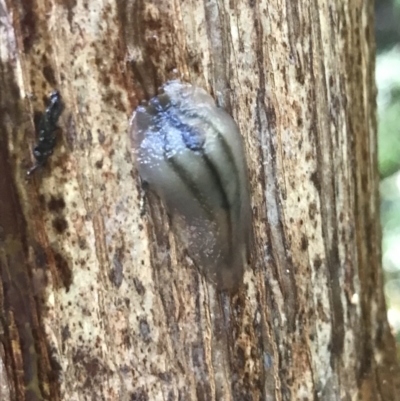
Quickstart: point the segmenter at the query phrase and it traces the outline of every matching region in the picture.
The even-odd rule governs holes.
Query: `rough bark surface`
[[[400,378],[394,343],[387,322],[382,287],[379,219],[374,72],[373,5],[364,0],[299,2],[279,0],[167,0],[163,1],[125,0],[0,0],[0,359],[0,399],[5,400],[153,400],[233,400],[399,400]],[[170,232],[166,213],[157,199],[149,198],[141,187],[132,159],[128,134],[129,116],[140,101],[155,94],[162,83],[176,77],[205,88],[235,117],[244,138],[250,176],[255,238],[251,261],[238,294],[220,294],[196,270]],[[26,172],[33,163],[32,150],[36,140],[34,117],[44,110],[49,92],[57,87],[66,106],[59,123],[58,143],[48,163],[27,180]]]

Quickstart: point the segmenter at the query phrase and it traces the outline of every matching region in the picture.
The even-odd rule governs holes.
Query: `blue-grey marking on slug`
[[[139,106],[133,116],[131,123],[131,137],[140,176],[163,201],[174,222],[174,229],[187,248],[189,254],[205,277],[222,289],[233,290],[241,283],[251,235],[251,214],[246,161],[244,154],[241,135],[235,121],[222,109],[217,107],[212,97],[203,89],[177,81],[170,81],[163,86],[164,93],[150,100],[148,106]]]

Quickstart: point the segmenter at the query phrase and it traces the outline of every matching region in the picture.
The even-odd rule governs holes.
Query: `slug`
[[[148,183],[148,187],[160,197],[173,221],[174,231],[183,243],[195,264],[208,280],[221,289],[231,291],[237,289],[242,281],[246,259],[248,255],[251,233],[251,212],[247,168],[241,136],[238,126],[229,114],[221,108],[217,107],[214,100],[204,89],[178,81],[169,81],[163,87],[163,93],[151,99],[148,104],[139,106],[131,118],[130,132],[133,150],[141,180]]]

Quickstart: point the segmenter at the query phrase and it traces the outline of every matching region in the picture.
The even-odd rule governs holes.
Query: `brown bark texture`
[[[367,0],[319,0],[309,1],[269,0],[0,0],[0,400],[232,401],[263,400],[400,400],[400,378],[394,342],[387,321],[382,286],[379,218],[374,71],[373,5]],[[174,78],[205,88],[236,120],[243,136],[250,180],[254,238],[250,261],[239,290],[232,294],[219,291],[200,274],[175,237],[161,202],[143,189],[130,151],[129,118],[139,102],[156,94],[159,86]],[[46,108],[50,91],[60,91],[64,105],[53,155],[27,179],[26,172],[34,163],[32,151],[37,141],[35,123]]]

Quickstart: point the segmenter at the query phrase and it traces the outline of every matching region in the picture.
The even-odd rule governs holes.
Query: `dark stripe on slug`
[[[238,168],[235,162],[235,158],[231,148],[220,131],[212,122],[203,116],[191,113],[182,113],[182,111],[178,111],[178,115],[170,109],[163,112],[164,118],[167,118],[169,123],[181,132],[182,138],[188,150],[193,151],[201,156],[211,175],[217,188],[218,188],[222,199],[221,207],[225,211],[227,224],[229,242],[228,247],[228,252],[231,253],[233,249],[233,212],[236,218],[240,218],[241,204],[240,178]],[[204,148],[204,144],[207,140],[201,132],[197,132],[189,124],[182,122],[179,116],[179,112],[189,117],[195,118],[199,118],[206,126],[210,126],[215,133],[225,156],[232,168],[233,172],[232,176],[235,181],[235,188],[233,197],[230,200],[217,166],[207,154]],[[170,165],[173,170],[198,202],[200,206],[210,220],[215,221],[215,211],[203,195],[201,190],[184,167],[173,156],[168,158],[166,154],[170,145],[164,137],[164,157]]]
[[[232,176],[235,181],[235,193],[232,199],[229,199],[228,195],[224,189],[223,185],[222,180],[219,179],[221,189],[224,194],[228,206],[227,207],[230,211],[230,224],[232,224],[232,211],[234,210],[236,213],[236,218],[240,218],[241,203],[242,201],[241,197],[240,184],[239,174],[238,169],[236,165],[234,156],[232,151],[229,145],[226,141],[224,137],[216,128],[212,123],[204,119],[206,123],[211,125],[217,134],[218,139],[222,146],[223,150],[233,169],[234,173]],[[233,208],[234,204],[238,205],[238,208]]]
[[[211,160],[204,154],[204,157],[206,157],[209,163],[209,167],[212,167],[213,171],[215,171],[215,175],[218,179],[218,184],[225,200],[227,213],[229,245],[228,250],[230,253],[233,252],[233,221],[232,212],[236,215],[235,217],[240,219],[241,205],[242,200],[241,196],[239,171],[235,162],[235,158],[231,149],[231,148],[220,131],[218,130],[212,122],[202,117],[202,119],[205,123],[210,125],[217,134],[218,139],[234,171],[233,176],[235,180],[235,192],[233,199],[229,199],[228,195],[219,176],[217,168],[213,165]],[[238,207],[233,207],[235,203]]]
[[[235,158],[231,148],[221,132],[211,120],[190,110],[180,110],[175,103],[174,105],[171,99],[166,96],[165,103],[169,105],[163,109],[161,106],[158,110],[169,123],[181,132],[182,138],[186,146],[189,150],[204,154],[204,145],[206,138],[200,132],[196,130],[190,125],[181,121],[179,114],[185,115],[190,118],[197,118],[204,122],[204,126],[210,126],[217,135],[217,137],[224,151],[225,155],[231,164],[236,182],[235,188],[235,192],[232,199],[229,198],[222,185],[222,181],[219,177],[218,170],[214,167],[214,176],[219,178],[217,184],[221,190],[226,201],[227,209],[231,209],[234,203],[239,206],[237,210],[235,210],[237,218],[240,218],[241,204],[242,203],[240,185],[241,185],[238,167],[235,162]],[[158,98],[156,98],[155,103],[160,105]],[[159,129],[163,129],[161,125]],[[196,184],[192,181],[194,185]]]
[[[241,195],[239,177],[239,173],[238,168],[235,162],[235,158],[231,148],[224,137],[219,129],[214,125],[212,121],[208,119],[205,116],[185,111],[187,112],[182,113],[189,117],[198,118],[202,120],[206,126],[210,126],[217,135],[220,142],[224,150],[225,154],[229,160],[234,170],[233,176],[237,179],[234,199],[237,200],[236,204],[241,205],[242,200]],[[229,202],[230,207],[232,206]],[[237,212],[240,213],[240,211]]]
[[[169,145],[166,135],[164,137],[164,158],[192,195],[196,199],[208,218],[212,221],[215,221],[215,210],[203,195],[201,189],[196,184],[194,180],[190,177],[190,173],[178,162],[176,158],[172,156],[168,157],[167,154]],[[217,169],[217,168],[204,152],[203,148],[199,153],[216,185],[220,192],[222,200],[222,208],[225,212],[226,216],[229,242],[228,249],[229,255],[232,251],[233,245],[231,210],[230,203]]]
[[[239,177],[239,172],[235,162],[235,159],[232,151],[229,145],[226,141],[222,134],[218,131],[216,131],[218,135],[218,138],[223,147],[226,154],[234,170],[234,175],[232,175],[236,178],[235,195],[234,199],[237,200],[237,204],[241,205],[241,195]]]
[[[214,179],[216,185],[220,190],[220,191],[222,198],[222,205],[221,205],[224,210],[230,210],[230,203],[226,192],[217,169],[213,163],[209,158],[204,151],[200,152],[202,158],[206,164],[211,174]]]
[[[168,146],[166,135],[164,138],[164,157],[165,161],[169,164],[171,168],[180,179],[192,195],[194,199],[198,202],[200,206],[210,220],[215,221],[215,217],[214,212],[212,207],[203,195],[201,189],[197,186],[195,182],[190,176],[187,170],[177,161],[175,157],[171,156],[167,157],[167,144]]]
[[[241,205],[242,200],[241,198],[240,181],[238,168],[235,162],[235,158],[231,148],[220,131],[212,122],[203,116],[190,113],[185,113],[187,117],[200,118],[206,126],[210,126],[216,134],[218,140],[221,145],[226,157],[231,165],[234,173],[232,176],[235,181],[235,192],[232,200],[230,199],[225,189],[217,167],[213,164],[212,160],[206,155],[204,147],[202,148],[200,152],[212,175],[217,186],[220,190],[223,201],[222,207],[226,211],[229,243],[228,251],[231,252],[233,248],[233,220],[232,213],[234,213],[236,218],[240,219]],[[238,205],[238,207],[234,208],[234,204]]]
[[[232,225],[231,214],[231,210],[230,203],[217,169],[212,162],[204,152],[201,152],[203,160],[204,160],[212,175],[213,176],[217,186],[220,190],[222,196],[223,204],[222,206],[225,211],[227,220],[228,231],[229,245],[228,250],[229,254],[231,254],[233,247]]]

